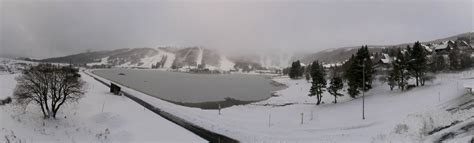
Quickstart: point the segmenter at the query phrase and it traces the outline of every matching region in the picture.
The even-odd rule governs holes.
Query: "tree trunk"
[[[320,97],[319,93],[317,96],[316,94],[317,100],[317,105],[319,105],[321,100],[320,101],[319,95]]]
[[[423,79],[420,80],[421,86],[424,86],[425,82],[425,80]]]
[[[334,103],[337,104],[337,96],[333,96],[335,97],[334,100],[335,98]]]
[[[416,86],[419,86],[419,77],[417,76],[415,77],[416,81]]]
[[[52,117],[55,119],[56,119],[56,115],[57,111],[53,111],[53,113]]]
[[[42,103],[40,103],[40,105],[44,118],[47,118],[47,114],[46,113],[44,107]]]

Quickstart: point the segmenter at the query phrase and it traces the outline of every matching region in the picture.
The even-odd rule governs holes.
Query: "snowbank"
[[[58,114],[58,119],[54,120],[43,120],[41,112],[34,106],[29,106],[25,113],[21,113],[17,107],[10,104],[5,106],[0,106],[0,138],[7,139],[12,142],[56,142],[60,143],[67,142],[206,142],[202,138],[148,110],[131,100],[123,96],[116,96],[108,93],[108,88],[86,75],[82,75],[83,79],[87,82],[87,92],[83,98],[77,103],[68,104],[63,107]],[[12,94],[15,84],[14,75],[0,75],[1,92],[2,96]]]

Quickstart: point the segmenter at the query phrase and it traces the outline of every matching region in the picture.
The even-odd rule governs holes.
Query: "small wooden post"
[[[105,100],[103,103],[102,110],[103,113],[105,105]]]
[[[303,121],[304,113],[301,113],[301,124],[303,124]]]
[[[270,127],[271,125],[271,114],[269,114],[268,126]]]
[[[440,92],[438,92],[438,93],[439,103],[440,101]]]
[[[221,115],[221,107],[219,103],[218,106],[218,114]]]

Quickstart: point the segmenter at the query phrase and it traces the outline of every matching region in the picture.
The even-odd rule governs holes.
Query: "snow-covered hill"
[[[362,45],[357,46],[353,46],[337,48],[328,49],[313,53],[307,54],[297,57],[291,60],[301,60],[303,63],[308,64],[316,60],[326,63],[339,63],[349,59],[351,55],[356,53],[357,51]],[[448,41],[465,41],[467,45],[472,45],[469,47],[474,47],[474,32],[470,32],[466,33],[460,34],[446,38],[429,41],[421,42],[422,44],[427,45],[431,48],[446,48]],[[405,47],[408,45],[413,45],[414,41],[408,43],[384,45],[368,45],[369,50],[373,53],[377,52],[381,52],[383,49],[395,47]]]
[[[91,66],[104,65],[116,67],[139,68],[191,68],[195,68],[201,65],[205,65],[206,68],[218,70],[230,70],[234,68],[234,63],[231,61],[224,55],[212,50],[199,47],[176,48],[172,47],[161,47],[157,48],[143,48],[123,49],[108,51],[89,52],[61,57],[44,59],[38,61],[45,62],[65,63],[84,64]]]
[[[32,62],[20,60],[4,58],[0,58],[0,74],[5,73],[15,73],[19,72],[23,69],[30,65],[35,65],[36,63],[37,62]]]

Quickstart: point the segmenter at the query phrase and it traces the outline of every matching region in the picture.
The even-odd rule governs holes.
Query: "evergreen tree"
[[[289,75],[290,71],[290,68],[292,67],[286,67],[288,68],[284,68],[282,71],[282,74],[285,75]]]
[[[332,80],[331,78],[330,86],[328,88],[328,92],[332,95],[334,96],[334,103],[337,103],[337,96],[343,96],[343,94],[339,93],[339,89],[340,91],[343,87],[343,83],[341,78],[337,76],[333,76]]]
[[[360,92],[359,90],[363,90],[366,91],[372,88],[372,83],[374,71],[372,61],[371,62],[369,51],[367,46],[362,46],[362,48],[357,51],[356,56],[352,56],[350,60],[349,61],[350,64],[348,68],[345,72],[345,77],[348,81],[348,93],[351,97],[355,98]],[[363,82],[363,78],[365,78],[365,83]],[[365,89],[361,88],[365,87]]]
[[[367,44],[362,52],[360,58],[363,64],[363,73],[365,77],[365,89],[362,90],[367,91],[371,89],[372,89],[373,76],[375,72],[375,69],[374,71],[372,60],[371,60],[368,48]],[[362,77],[363,76],[359,77],[362,78]]]
[[[300,69],[298,71],[297,77],[302,78],[303,78],[306,67],[304,66],[300,66]]]
[[[413,47],[414,48],[407,47],[408,52],[407,56],[408,64],[408,70],[413,77],[414,77],[416,82],[416,86],[419,86],[421,83],[422,87],[424,84],[423,77],[426,73],[428,68],[427,67],[427,62],[426,55],[427,55],[425,50],[422,46],[420,42],[416,42]]]
[[[399,74],[397,70],[396,72],[392,67],[392,69],[389,73],[388,77],[387,78],[387,84],[389,85],[391,92],[393,89],[397,84],[399,78]]]
[[[356,58],[353,54],[347,63],[347,68],[345,71],[344,75],[348,85],[348,94],[353,98],[355,98],[359,93],[359,92],[358,88],[361,87],[357,84],[360,83],[356,81],[357,79],[357,73],[354,73],[360,69],[358,64],[354,63],[356,62]]]
[[[311,64],[307,66],[306,65],[304,76],[305,74],[305,80],[306,78],[307,82],[310,82],[311,78]]]
[[[408,72],[408,59],[405,53],[401,51],[398,51],[398,53],[396,59],[393,63],[393,71],[391,72],[395,72],[392,74],[397,75],[394,77],[398,77],[397,82],[398,87],[403,91],[406,87],[408,83],[408,78],[409,80],[410,76]]]
[[[436,73],[437,72],[442,71],[446,69],[446,62],[444,57],[442,56],[444,55],[434,54],[432,57],[432,59],[430,65],[430,69],[431,71]]]
[[[460,70],[461,68],[460,58],[459,58],[461,54],[460,53],[459,49],[457,47],[453,47],[450,51],[448,55],[449,59],[449,65],[451,70]]]
[[[289,77],[292,79],[296,79],[302,76],[299,74],[303,72],[299,71],[301,70],[301,64],[299,60],[298,60],[294,62],[293,62],[289,72]]]
[[[471,54],[465,51],[462,51],[464,52],[460,54],[460,68],[462,69],[466,69],[471,67],[474,62],[471,57]]]
[[[311,83],[312,85],[310,89],[310,93],[309,96],[316,96],[317,98],[317,104],[318,106],[321,102],[322,98],[322,94],[325,90],[326,86],[326,81],[325,77],[326,75],[325,71],[323,67],[318,61],[314,61],[311,65],[311,73],[312,81]]]

